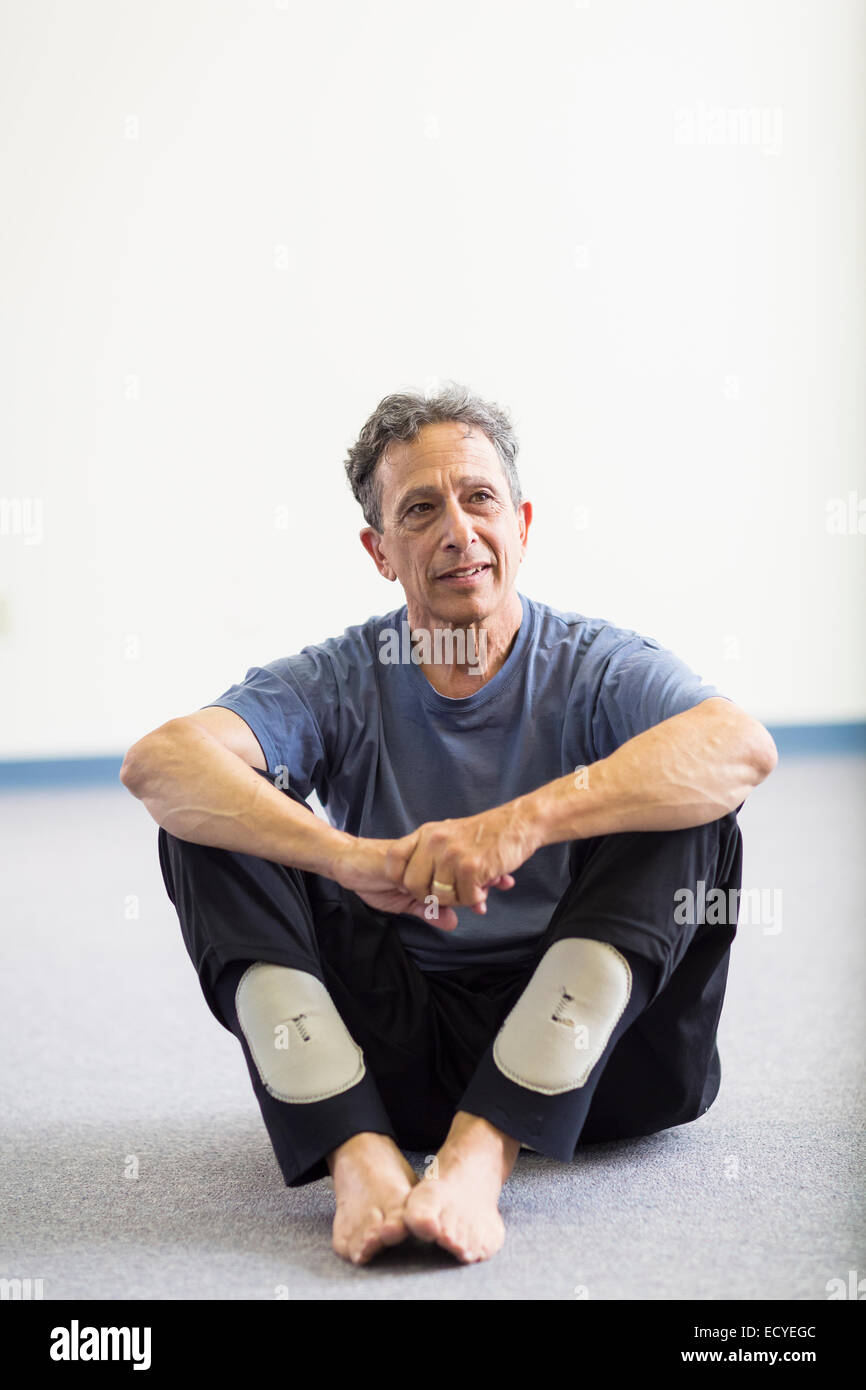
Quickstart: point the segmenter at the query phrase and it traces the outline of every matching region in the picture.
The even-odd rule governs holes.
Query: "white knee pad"
[[[494,1043],[493,1058],[500,1071],[516,1083],[543,1094],[553,1095],[581,1087],[602,1055],[612,1033],[630,998],[633,977],[627,960],[610,944],[583,938],[565,938],[556,942],[545,954],[524,991],[504,1023]]]
[[[312,974],[276,964],[258,962],[251,965],[240,978],[235,997],[238,1019],[264,1086],[278,1100],[301,1103],[324,1100],[355,1086],[366,1073],[362,1052],[351,1037],[324,985]]]

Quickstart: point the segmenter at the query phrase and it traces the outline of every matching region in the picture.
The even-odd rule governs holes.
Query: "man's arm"
[[[740,806],[754,787],[770,775],[779,760],[775,744],[765,727],[727,699],[712,697],[626,741],[608,757],[554,781],[517,800],[522,814],[536,824],[540,838],[537,847],[562,841],[628,831],[672,830],[710,823]]]
[[[334,828],[252,770],[267,765],[257,740],[241,717],[220,707],[208,707],[196,714],[169,721],[129,749],[120,772],[120,781],[143,803],[156,823],[178,839],[238,852],[321,874],[352,890],[377,909],[396,914],[406,913],[428,920],[426,903],[401,889],[386,871],[386,865],[402,862],[394,853],[395,840],[358,837]],[[446,931],[457,928],[457,915],[445,908],[431,924]],[[503,887],[514,883],[505,877]]]
[[[709,823],[737,808],[754,788],[771,773],[779,757],[768,730],[728,700],[714,697],[627,740],[611,755],[491,810],[473,816],[425,825],[398,842],[390,868],[395,881],[414,894],[426,894],[432,879],[456,885],[453,893],[442,895],[445,905],[470,905],[483,912],[489,884],[502,874],[511,874],[543,845],[628,831],[674,830]]]
[[[119,779],[145,806],[157,824],[181,840],[245,853],[336,878],[336,862],[352,838],[314,815],[252,769],[266,766],[257,742],[241,719],[229,711],[206,709],[196,715],[171,720],[135,744],[126,755]],[[243,726],[247,736],[245,743],[237,726]]]

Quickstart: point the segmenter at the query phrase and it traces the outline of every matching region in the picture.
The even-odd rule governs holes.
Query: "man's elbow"
[[[756,722],[751,742],[749,759],[755,778],[755,786],[765,780],[774,770],[778,763],[778,752],[774,740],[764,726]]]
[[[739,812],[751,792],[772,773],[778,763],[778,751],[772,738],[763,726],[756,723],[743,750],[737,755],[735,777],[728,797],[729,805],[728,809]]]
[[[130,749],[125,756],[118,774],[119,780],[124,787],[135,795],[135,789],[136,771],[135,764],[131,756],[132,750]]]
[[[144,767],[143,746],[149,734],[130,747],[125,756],[118,775],[123,786],[135,796],[139,796],[139,790],[144,777]]]

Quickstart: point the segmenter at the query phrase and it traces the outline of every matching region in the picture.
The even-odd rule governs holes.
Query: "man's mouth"
[[[458,583],[471,581],[474,577],[476,579],[485,573],[491,567],[488,563],[484,563],[473,567],[465,567],[446,572],[436,577],[441,580],[446,580]]]

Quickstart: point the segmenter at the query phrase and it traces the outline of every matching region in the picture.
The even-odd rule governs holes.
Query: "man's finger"
[[[427,917],[428,907],[422,903],[410,909],[411,915],[414,915],[431,926],[450,932],[455,930],[458,925],[458,917],[451,907],[438,908],[438,915],[434,917]]]
[[[416,847],[405,870],[403,880],[403,887],[415,897],[422,900],[431,893],[436,894],[437,890],[432,885],[432,880],[434,876],[434,863],[431,851],[421,844]],[[443,878],[443,882],[450,881]]]
[[[479,881],[479,866],[470,859],[460,864],[457,871],[455,890],[459,903],[474,908],[485,901],[487,896],[487,887]]]
[[[386,852],[385,863],[385,873],[389,880],[398,885],[402,885],[408,864],[414,851],[417,835],[417,831],[391,842]]]

